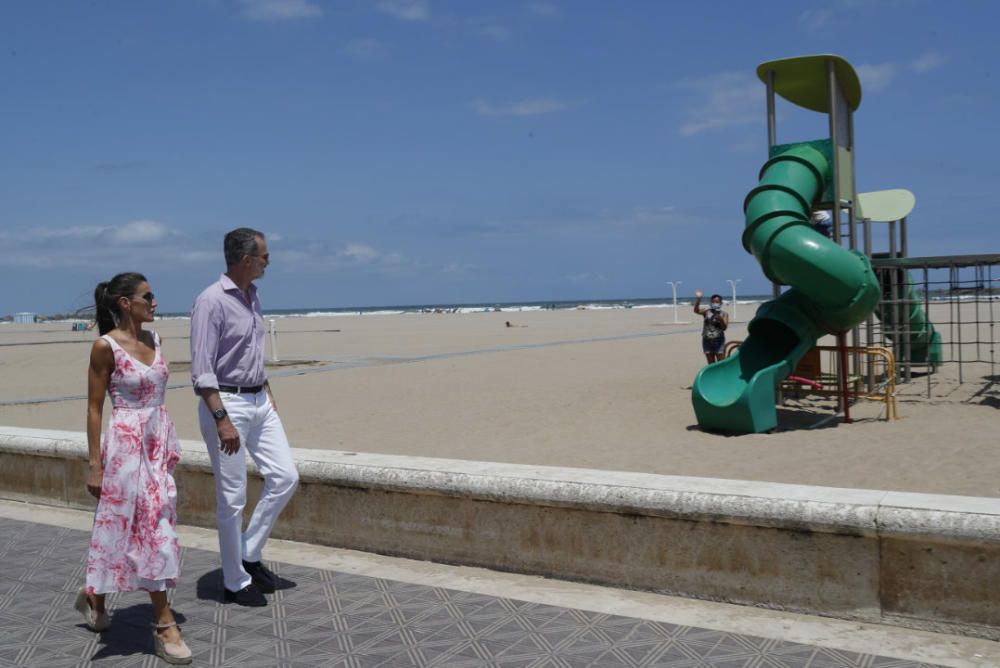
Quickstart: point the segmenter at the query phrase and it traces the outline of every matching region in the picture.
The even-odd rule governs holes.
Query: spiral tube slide
[[[794,286],[778,298],[762,305],[748,326],[749,336],[731,357],[700,369],[692,388],[692,400],[698,423],[702,428],[738,433],[760,433],[777,427],[775,389],[790,374],[804,354],[826,333],[840,333],[860,323],[874,308],[880,298],[880,286],[864,254],[843,248],[808,225],[812,203],[821,195],[833,175],[829,160],[819,151],[806,144],[796,144],[768,161],[761,170],[759,185],[748,194],[744,206],[746,222],[742,245],[759,261],[765,274],[774,282]]]
[[[905,271],[905,281],[896,284],[896,295],[892,295],[892,288],[886,281],[883,287],[883,296],[889,300],[905,303],[898,306],[905,311],[902,315],[908,322],[907,326],[909,342],[909,360],[913,363],[924,363],[934,366],[940,364],[942,358],[941,337],[927,317],[922,305],[922,297],[916,290],[912,275]],[[893,319],[890,306],[885,299],[879,302],[876,312],[878,318],[890,328]],[[907,336],[907,332],[888,331],[887,335],[890,339]]]

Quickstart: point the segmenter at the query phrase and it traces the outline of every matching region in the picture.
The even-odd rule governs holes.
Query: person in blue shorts
[[[701,300],[704,293],[700,290],[696,290],[693,311],[702,316],[704,320],[702,335],[702,346],[707,360],[710,364],[724,359],[725,331],[728,327],[729,322],[727,313],[722,310],[722,296],[714,293],[710,298],[709,306],[701,307]]]

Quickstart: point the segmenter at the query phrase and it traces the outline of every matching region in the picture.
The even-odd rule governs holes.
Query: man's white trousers
[[[280,418],[271,403],[266,389],[256,393],[233,394],[220,392],[224,407],[240,438],[240,449],[233,456],[221,452],[216,422],[204,401],[199,401],[199,418],[201,431],[212,463],[216,487],[217,521],[224,586],[231,591],[237,591],[250,584],[251,578],[243,568],[242,561],[255,562],[261,560],[261,552],[279,515],[292,496],[298,484],[298,474]],[[246,458],[248,452],[264,479],[262,494],[244,532],[242,526],[247,488]]]

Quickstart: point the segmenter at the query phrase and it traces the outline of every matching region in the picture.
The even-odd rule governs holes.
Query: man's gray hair
[[[265,234],[251,228],[237,228],[227,233],[224,240],[224,253],[227,266],[232,266],[238,263],[244,256],[257,254],[258,248],[258,238],[265,239]]]

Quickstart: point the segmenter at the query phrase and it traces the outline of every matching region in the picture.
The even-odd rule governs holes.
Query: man
[[[240,228],[227,233],[223,242],[227,271],[197,297],[191,315],[191,372],[195,391],[203,398],[199,405],[200,428],[211,460],[216,485],[217,521],[226,601],[248,606],[266,606],[265,593],[273,593],[278,578],[262,564],[262,550],[278,516],[293,495],[298,483],[298,475],[264,369],[264,326],[260,302],[253,281],[262,277],[270,261],[264,234],[250,228]],[[262,495],[244,532],[242,526],[247,487],[245,452],[249,452],[265,480]]]
[[[723,360],[725,341],[725,331],[728,327],[728,314],[722,310],[722,296],[714,293],[710,298],[710,303],[707,308],[699,306],[704,293],[700,290],[696,290],[693,310],[697,314],[702,315],[704,319],[702,338],[703,351],[709,364]]]

